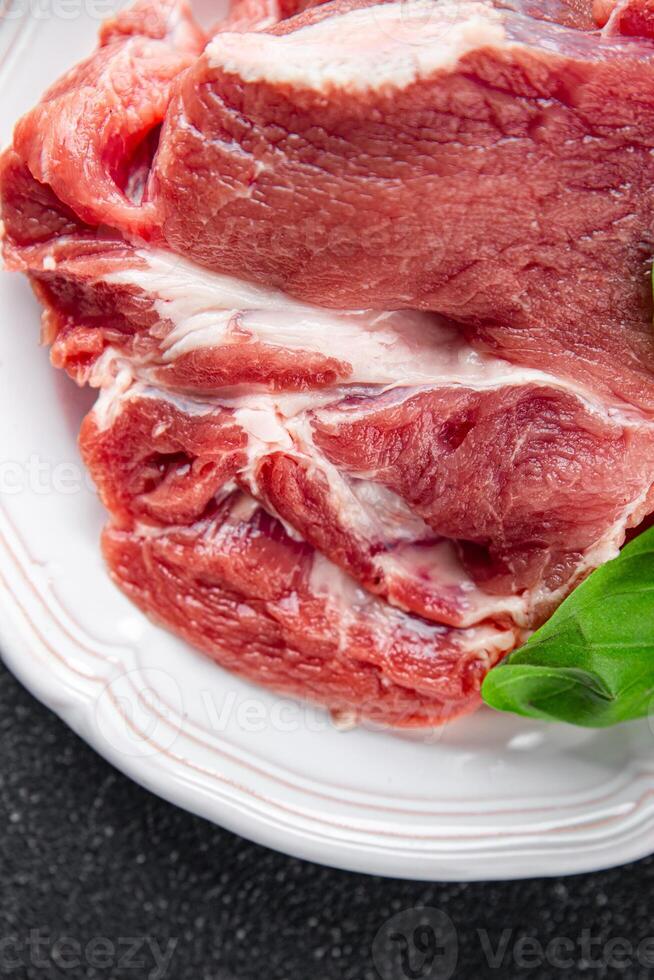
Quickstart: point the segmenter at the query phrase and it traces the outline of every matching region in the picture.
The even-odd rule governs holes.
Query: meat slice
[[[328,704],[335,713],[350,722],[362,719],[403,727],[441,724],[478,707],[480,682],[487,671],[516,641],[511,631],[490,625],[459,631],[418,621],[369,596],[307,545],[293,540],[280,525],[245,495],[234,494],[225,499],[213,515],[189,527],[167,529],[157,534],[107,527],[102,543],[113,577],[126,594],[144,610],[230,670],[279,691]]]
[[[190,523],[204,515],[222,489],[247,463],[247,436],[237,422],[233,410],[219,406],[188,406],[186,412],[170,400],[149,391],[138,390],[127,397],[112,398],[108,393],[101,397],[94,411],[83,423],[80,440],[87,464],[98,486],[104,502],[116,523],[125,526],[140,521],[176,524]]]
[[[18,122],[14,134],[13,149],[37,182],[48,185],[61,201],[73,211],[82,222],[117,227],[123,232],[138,234],[151,226],[154,215],[146,199],[147,163],[170,100],[173,83],[202,50],[205,39],[182,0],[159,0],[154,4],[142,1],[107,24],[101,33],[101,45],[94,55],[75,67],[49,89],[35,108]]]
[[[65,76],[17,126],[12,146],[0,160],[3,255],[9,267],[27,273],[43,308],[43,335],[55,364],[100,393],[81,429],[81,450],[110,515],[102,544],[112,576],[137,605],[230,669],[277,689],[307,696],[341,713],[397,725],[434,724],[473,710],[485,671],[536,627],[587,572],[616,554],[626,534],[654,509],[654,345],[650,279],[654,174],[654,49],[644,1],[622,0],[610,7],[585,0],[331,0],[238,0],[209,39],[177,0],[141,0],[104,24],[96,53]]]
[[[332,389],[320,396],[226,396],[206,401],[181,397],[128,379],[130,372],[118,368],[114,388],[107,387],[82,429],[81,444],[88,467],[114,519],[125,527],[135,523],[188,524],[200,519],[235,484],[256,499],[296,537],[306,541],[372,593],[401,608],[435,622],[464,627],[492,618],[524,628],[536,626],[582,574],[616,552],[626,530],[650,510],[654,468],[654,428],[641,420],[602,411],[571,392],[523,380],[475,389],[457,385],[385,389],[352,394],[352,389]]]
[[[314,412],[313,439],[331,463],[355,477],[374,475],[374,479],[397,495],[437,533],[460,542],[463,565],[476,582],[492,592],[512,595],[533,589],[554,592],[577,577],[582,556],[621,537],[624,523],[637,523],[650,504],[654,434],[649,424],[601,412],[574,394],[544,384],[516,383],[483,390],[460,387],[396,389],[374,398],[352,398]]]
[[[650,43],[535,20],[522,9],[500,9],[488,3],[411,2],[370,5],[338,0],[263,32],[240,35],[218,34],[179,84],[166,119],[153,179],[166,244],[207,266],[281,288],[304,300],[337,307],[426,307],[465,323],[472,342],[518,361],[578,377],[651,409],[654,358],[649,277],[654,177],[654,64]],[[182,178],[189,159],[198,165],[192,186]]]
[[[177,32],[154,38],[108,30],[109,44],[57,86],[19,126],[13,147],[34,178],[52,188],[83,222],[153,241],[216,271],[278,288],[305,302],[338,308],[418,308],[436,311],[461,323],[471,344],[517,362],[547,369],[649,410],[654,407],[652,313],[650,281],[654,172],[654,65],[650,40],[588,29],[589,7],[582,4],[464,2],[333,0],[261,31],[218,32],[199,57],[179,45]]]

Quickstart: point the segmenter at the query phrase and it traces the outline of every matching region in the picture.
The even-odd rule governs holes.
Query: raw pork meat
[[[98,51],[66,75],[20,123],[0,165],[4,258],[10,267],[27,273],[43,306],[43,333],[55,364],[100,393],[81,430],[81,450],[111,517],[102,544],[114,580],[141,608],[231,670],[271,687],[313,699],[342,715],[400,726],[436,725],[476,707],[484,673],[528,635],[590,570],[616,554],[626,534],[654,509],[654,338],[649,276],[654,245],[654,48],[645,0],[505,0],[331,0],[237,0],[226,19],[205,34],[177,0],[142,0],[102,26]]]

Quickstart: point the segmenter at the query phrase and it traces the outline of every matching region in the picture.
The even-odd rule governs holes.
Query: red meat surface
[[[43,307],[43,335],[54,364],[100,393],[81,429],[81,449],[110,517],[102,543],[112,578],[144,611],[236,674],[316,701],[341,714],[399,726],[438,724],[474,709],[484,673],[539,625],[582,578],[617,552],[626,535],[654,510],[654,342],[650,278],[654,237],[654,39],[646,0],[376,1],[236,0],[224,21],[204,33],[183,2],[141,0],[103,25],[98,50],[59,81],[19,123],[0,164],[3,254],[9,267],[27,274]]]

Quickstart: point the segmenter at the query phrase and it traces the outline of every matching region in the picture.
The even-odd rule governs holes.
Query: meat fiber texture
[[[103,26],[97,51],[63,77],[19,123],[0,167],[4,259],[28,275],[43,306],[43,333],[55,364],[100,393],[81,430],[81,450],[110,516],[102,544],[112,578],[144,611],[231,670],[251,680],[322,703],[342,718],[402,726],[436,725],[476,708],[484,673],[537,627],[586,574],[616,554],[626,535],[654,509],[654,343],[650,286],[654,193],[654,42],[648,3],[459,0],[337,0],[317,7],[288,0],[241,0],[207,36],[176,0],[142,0]]]

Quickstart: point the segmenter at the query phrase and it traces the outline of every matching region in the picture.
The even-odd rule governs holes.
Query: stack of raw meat
[[[110,515],[102,545],[114,580],[139,606],[231,670],[282,691],[319,701],[339,713],[401,725],[435,724],[476,707],[484,673],[542,621],[590,570],[616,554],[626,534],[654,508],[654,356],[650,272],[654,241],[654,39],[648,3],[545,0],[339,0],[309,9],[293,0],[242,0],[207,37],[182,2],[143,0],[102,26],[99,50],[60,80],[18,125],[0,173],[5,262],[27,273],[43,306],[43,331],[55,364],[100,391],[96,406],[81,426],[82,452]]]

